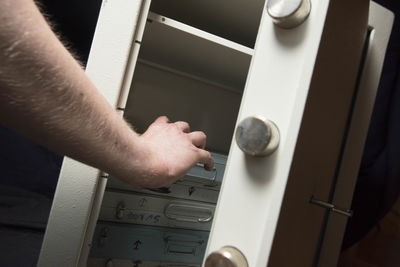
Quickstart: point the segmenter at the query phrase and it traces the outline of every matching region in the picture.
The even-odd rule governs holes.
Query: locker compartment
[[[140,60],[143,60],[167,67],[211,81],[240,90],[244,85],[246,78],[248,65],[250,57],[253,53],[253,49],[220,37],[190,26],[173,19],[154,13],[150,12],[147,21],[140,51]]]
[[[95,231],[93,239],[93,244],[89,258],[117,259],[134,261],[175,262],[182,264],[200,264],[204,255],[209,232],[205,231],[188,230],[149,226],[123,225],[99,223]]]
[[[173,121],[181,120],[189,122],[192,130],[203,130],[207,135],[207,150],[227,155],[230,145],[253,50],[249,48],[159,15],[153,13],[149,15],[149,19],[146,25],[138,60],[135,70],[124,116],[135,128],[139,132],[144,132],[151,123],[160,115],[166,115]]]
[[[154,262],[162,262],[161,266],[189,266],[201,264],[204,254],[227,159],[244,88],[253,52],[253,49],[218,36],[206,31],[158,14],[150,12],[147,21],[123,116],[135,127],[136,132],[143,133],[156,118],[162,115],[168,116],[171,121],[185,121],[189,123],[192,131],[200,130],[207,134],[207,142],[206,149],[212,152],[215,164],[213,171],[205,171],[201,163],[194,166],[184,177],[168,187],[154,189],[136,188],[110,178],[104,196],[94,236],[89,261],[110,259],[149,262],[149,267]],[[140,253],[132,246],[138,239],[142,248]]]
[[[104,196],[102,206],[98,220],[125,223],[171,227],[201,230],[210,230],[215,208],[214,204],[203,203],[192,201],[169,198],[165,198],[147,195],[136,195],[117,192],[113,192],[107,191]]]

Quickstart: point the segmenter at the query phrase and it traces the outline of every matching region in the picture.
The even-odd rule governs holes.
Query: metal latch
[[[332,212],[334,212],[348,217],[352,217],[354,211],[346,209],[342,209],[337,207],[333,204],[325,202],[321,200],[316,199],[313,197],[311,197],[310,202],[311,203],[325,208]]]
[[[108,233],[109,231],[108,227],[104,227],[101,231],[101,234],[99,240],[99,245],[100,247],[104,247],[106,241],[108,237]]]

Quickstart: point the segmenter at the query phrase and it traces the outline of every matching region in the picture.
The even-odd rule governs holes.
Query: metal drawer
[[[106,191],[104,197],[101,212],[100,210],[99,220],[126,223],[171,227],[195,229],[200,230],[210,230],[215,208],[214,204],[201,203],[185,200],[179,200],[146,195],[136,195],[117,192]]]
[[[214,171],[208,171],[204,170],[203,165],[199,164],[192,168],[184,177],[167,187],[155,189],[140,188],[127,184],[115,179],[110,178],[107,184],[107,188],[114,189],[137,192],[162,196],[166,196],[171,197],[212,203],[216,203],[218,198],[220,187],[224,174],[226,164],[227,156],[215,153],[211,153],[214,159]]]
[[[131,225],[121,225],[109,223],[98,223],[94,234],[92,248],[90,254],[90,258],[116,259],[121,259],[135,261],[176,262],[184,264],[201,264],[204,255],[209,234],[207,231],[201,231],[178,229],[174,229],[162,227]]]
[[[194,166],[186,175],[176,182],[183,182],[188,181],[193,182],[200,185],[205,185],[208,187],[219,187],[222,181],[224,174],[227,158],[227,156],[220,154],[215,153],[211,153],[214,160],[214,169],[211,171],[207,171],[204,169],[204,165],[199,163]],[[110,179],[111,183],[115,184],[114,183],[115,179]],[[130,186],[126,184],[126,188]],[[111,184],[110,187],[114,186]]]
[[[119,259],[93,258],[89,258],[86,267],[198,267],[202,266],[199,264],[191,264],[171,262],[162,262],[146,261],[124,260]]]
[[[127,191],[136,192],[155,195],[162,196],[166,196],[175,198],[206,202],[212,203],[216,203],[218,198],[219,192],[219,187],[211,186],[206,186],[202,184],[195,183],[187,181],[179,181],[167,187],[156,189],[150,189],[140,188],[133,186],[127,184],[115,179],[110,178],[106,186],[110,189],[115,189]]]

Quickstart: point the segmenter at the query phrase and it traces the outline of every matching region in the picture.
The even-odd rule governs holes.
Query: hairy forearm
[[[90,81],[80,66],[60,42],[54,34],[32,0],[0,0],[1,7],[0,12],[0,122],[50,149],[108,172],[118,178],[139,186],[156,187],[168,185],[184,175],[197,162],[204,163],[208,170],[213,169],[213,160],[210,153],[204,150],[207,138],[203,132],[190,132],[189,125],[185,122],[172,123],[165,117],[158,118],[142,136],[137,135],[117,113]]]
[[[1,123],[60,153],[64,154],[104,170],[109,171],[118,166],[122,168],[131,168],[132,164],[140,164],[140,147],[136,145],[138,137],[118,115],[87,77],[82,69],[55,36],[38,10],[32,0],[1,0],[2,7],[0,11],[0,119]],[[128,159],[131,164],[125,164]]]

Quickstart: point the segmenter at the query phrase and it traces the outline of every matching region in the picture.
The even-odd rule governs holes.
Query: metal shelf
[[[242,91],[244,87],[253,50],[244,46],[209,33],[154,13],[150,13],[147,22],[139,56],[139,59],[151,62],[189,74],[204,79],[219,83],[237,90]]]
[[[171,18],[186,24],[211,33],[252,48],[254,47],[255,42],[262,14],[263,13],[265,0],[253,0],[249,1],[237,0],[222,1],[208,0],[152,0],[151,11]]]

